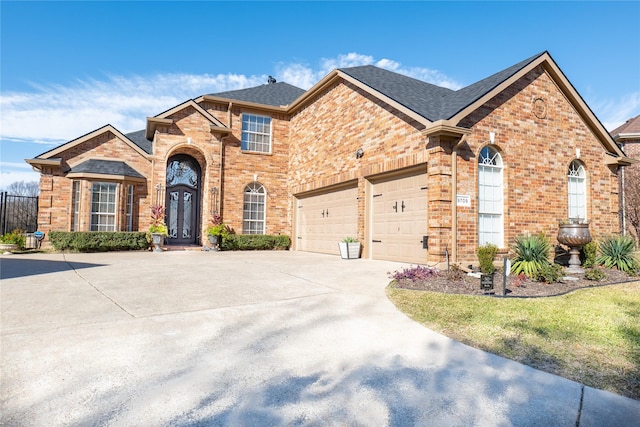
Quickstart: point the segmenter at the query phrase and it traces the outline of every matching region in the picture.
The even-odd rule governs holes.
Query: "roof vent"
[[[268,84],[274,84],[276,83],[276,79],[274,77],[270,76],[269,76],[268,80]]]

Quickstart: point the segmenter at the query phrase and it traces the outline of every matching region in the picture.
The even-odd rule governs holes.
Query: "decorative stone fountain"
[[[570,249],[570,254],[569,267],[565,270],[569,273],[584,273],[584,269],[581,268],[580,253],[581,248],[592,240],[589,229],[589,223],[570,223],[568,224],[560,224],[557,238],[558,242],[569,247]]]

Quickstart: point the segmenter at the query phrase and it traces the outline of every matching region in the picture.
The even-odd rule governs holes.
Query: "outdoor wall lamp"
[[[360,148],[356,151],[355,155],[356,159],[359,159],[363,157],[364,156],[364,152],[362,148]]]
[[[217,206],[217,202],[218,188],[214,186],[210,191],[211,195],[210,205],[211,207],[210,211],[211,215],[215,215],[218,211]]]

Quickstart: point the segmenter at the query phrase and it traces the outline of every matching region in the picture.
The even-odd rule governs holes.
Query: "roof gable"
[[[204,109],[197,103],[193,100],[189,100],[153,117],[147,117],[147,126],[145,130],[145,138],[152,141],[157,126],[167,126],[172,124],[174,120],[167,118],[172,115],[186,108],[191,107],[195,109],[200,114],[211,123],[211,128],[212,132],[223,133],[221,134],[231,133],[231,130],[227,128],[224,124]]]
[[[611,130],[611,135],[616,139],[633,138],[640,138],[640,115],[637,116],[629,119],[623,124],[612,131]]]
[[[50,159],[67,150],[108,132],[112,133],[118,138],[124,142],[141,155],[148,160],[149,153],[133,141],[127,136],[123,134],[113,126],[109,124],[106,125],[75,139],[61,145],[53,149],[36,156],[36,159]]]

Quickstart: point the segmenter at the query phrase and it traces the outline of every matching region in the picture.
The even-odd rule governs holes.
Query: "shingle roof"
[[[218,97],[267,105],[276,106],[285,106],[290,104],[305,93],[305,90],[283,82],[268,84],[255,87],[237,90],[209,94],[209,95]]]
[[[144,176],[128,165],[124,162],[120,161],[90,159],[72,168],[69,172],[72,173],[88,173],[104,175],[116,175],[137,178],[145,178]]]
[[[542,52],[480,81],[456,91],[441,87],[373,66],[362,66],[339,69],[339,70],[419,114],[431,121],[450,118],[460,111],[480,98],[525,67],[544,53]]]
[[[640,133],[640,115],[629,119],[622,125],[610,132],[610,134],[614,137],[621,134],[625,134]]]
[[[145,129],[133,132],[124,135],[128,138],[144,151],[148,154],[153,154],[152,142],[146,139],[146,130]]]
[[[454,91],[441,87],[393,72],[370,65],[339,69],[344,73],[432,121],[438,120],[442,99]]]

